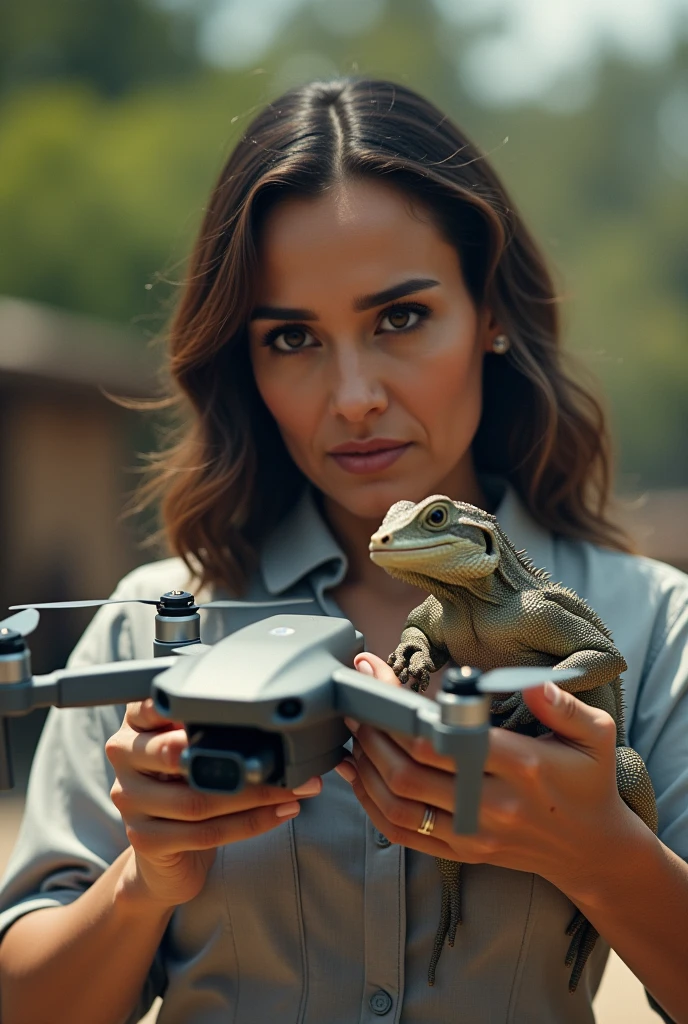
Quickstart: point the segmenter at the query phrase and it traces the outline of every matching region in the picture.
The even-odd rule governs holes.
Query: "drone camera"
[[[236,792],[243,788],[243,767],[241,758],[231,753],[215,752],[211,755],[197,753],[188,757],[187,764],[189,780],[197,789],[209,791]]]
[[[215,792],[238,793],[248,784],[278,784],[284,769],[284,755],[280,735],[257,729],[242,727],[200,727],[188,726],[189,746],[182,756],[181,763],[186,772],[190,784],[199,790]]]

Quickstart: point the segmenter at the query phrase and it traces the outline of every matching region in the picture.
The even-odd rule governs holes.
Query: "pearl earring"
[[[509,350],[511,343],[507,335],[505,334],[499,334],[494,339],[492,343],[492,349],[495,354],[504,355]]]

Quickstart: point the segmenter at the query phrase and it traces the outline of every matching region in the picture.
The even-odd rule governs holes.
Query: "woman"
[[[365,635],[368,653],[356,659],[359,670],[396,684],[384,660],[422,594],[379,571],[367,558],[368,539],[393,501],[442,493],[492,510],[518,547],[588,599],[609,625],[630,666],[625,680],[631,742],[646,760],[658,795],[660,840],[624,806],[615,788],[612,720],[551,687],[530,692],[528,706],[557,737],[548,742],[492,730],[478,836],[458,837],[451,832],[452,765],[429,749],[365,726],[358,727],[352,755],[338,770],[293,792],[252,786],[236,797],[191,792],[178,770],[186,734],[147,705],[52,713],[36,759],[23,829],[5,884],[0,961],[4,1023],[135,1021],[155,994],[165,994],[160,1022],[351,1022],[383,1016],[400,1022],[588,1021],[607,948],[599,941],[575,995],[568,994],[565,929],[576,904],[676,1021],[688,1020],[685,925],[688,907],[688,751],[686,747],[686,579],[678,571],[626,554],[622,537],[605,516],[610,472],[603,419],[593,399],[566,374],[558,348],[555,296],[538,250],[487,162],[440,112],[409,90],[383,82],[347,81],[297,88],[260,113],[232,154],[211,199],[170,336],[171,371],[189,422],[177,447],[162,458],[157,474],[168,538],[178,557],[141,568],[121,582],[117,597],[154,597],[195,577],[201,587],[251,598],[310,596],[306,612],[347,615]],[[150,655],[151,611],[126,605],[101,609],[74,654],[74,664]],[[425,981],[440,899],[434,855],[466,863],[464,919],[454,948],[444,952],[434,989]],[[260,615],[248,608],[230,619],[208,621],[205,636],[210,641]],[[433,835],[419,833],[426,806],[437,809]]]

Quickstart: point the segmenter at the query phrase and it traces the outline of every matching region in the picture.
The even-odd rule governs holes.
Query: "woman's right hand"
[[[317,776],[295,791],[264,785],[248,785],[238,794],[214,794],[191,789],[179,767],[180,755],[187,746],[187,737],[182,725],[161,717],[149,700],[128,705],[122,726],[106,743],[106,754],[117,775],[110,796],[122,817],[134,855],[128,881],[134,891],[169,909],[193,899],[202,888],[218,847],[265,833],[298,814],[301,807],[295,798],[318,795],[323,784]]]

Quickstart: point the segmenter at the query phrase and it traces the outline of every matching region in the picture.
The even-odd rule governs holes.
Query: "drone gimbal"
[[[343,721],[345,716],[400,734],[428,738],[437,752],[453,759],[456,765],[456,801],[453,824],[456,834],[477,832],[482,775],[487,754],[490,719],[490,694],[515,692],[553,679],[564,681],[580,673],[546,668],[503,668],[484,673],[468,667],[446,669],[436,701],[404,688],[385,685],[352,669],[353,657],[363,650],[363,638],[346,619],[306,614],[277,614],[242,628],[211,646],[200,644],[199,609],[190,593],[171,591],[156,601],[143,601],[157,606],[154,658],[55,671],[47,675],[32,677],[26,638],[39,624],[38,606],[30,606],[0,624],[0,789],[12,788],[12,778],[5,719],[47,706],[68,707],[119,704],[151,697],[160,713],[184,724],[190,742],[182,763],[191,786],[208,791],[237,792],[246,784],[259,783],[295,788],[314,775],[328,772],[341,761],[350,734]],[[212,602],[204,607],[246,606],[246,602]],[[108,602],[77,602],[84,607]]]

